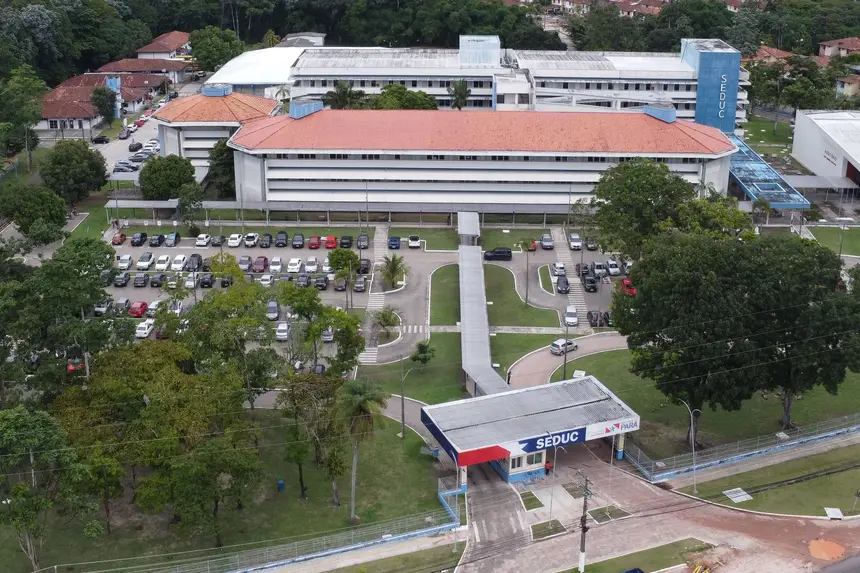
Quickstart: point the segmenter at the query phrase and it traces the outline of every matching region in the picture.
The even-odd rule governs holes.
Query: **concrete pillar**
[[[516,224],[516,214],[514,211],[512,214],[512,225],[515,226]]]
[[[266,222],[267,226],[270,226],[270,210],[268,209],[265,210],[266,216]]]
[[[543,227],[546,228],[546,214],[544,211],[543,216]]]
[[[467,466],[463,466],[458,468],[458,489],[462,487],[467,485]]]
[[[327,226],[330,226],[330,212],[328,209],[326,212]]]
[[[622,433],[617,438],[615,442],[616,446],[616,456],[618,460],[622,460],[623,458],[625,439],[626,434]]]

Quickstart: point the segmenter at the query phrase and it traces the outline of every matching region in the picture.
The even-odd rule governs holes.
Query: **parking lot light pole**
[[[683,400],[679,401],[684,404],[688,411],[690,416],[690,432],[692,447],[693,469],[693,494],[698,495],[696,480],[696,457],[695,442],[694,419],[694,412],[702,413],[700,409],[691,409],[689,405]]]
[[[568,350],[567,346],[569,327],[565,318],[565,348],[563,364],[563,380],[567,380],[567,358]]]
[[[566,451],[564,448],[560,446],[554,445],[554,455],[552,469],[554,478],[553,482],[557,483],[557,470],[556,465],[558,448]],[[548,520],[551,521],[552,519],[553,504],[554,498],[554,487],[551,487],[551,495],[549,511],[549,516]],[[552,435],[549,431],[545,431],[547,435],[551,437]]]

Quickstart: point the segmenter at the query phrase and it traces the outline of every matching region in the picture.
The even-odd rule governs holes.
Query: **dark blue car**
[[[400,249],[401,241],[400,237],[396,236],[393,236],[388,238],[388,248],[391,249]]]

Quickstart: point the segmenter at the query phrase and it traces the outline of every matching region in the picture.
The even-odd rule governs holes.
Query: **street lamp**
[[[846,230],[847,226],[847,225],[843,223],[844,224],[840,224],[840,238],[839,255],[838,255],[841,262],[843,249],[844,235],[844,231]]]
[[[701,409],[691,409],[689,405],[683,400],[679,401],[684,404],[688,411],[690,416],[690,433],[692,446],[693,466],[693,494],[696,495],[698,494],[696,483],[696,457],[695,442],[694,419],[694,412],[702,413]]]
[[[566,452],[566,449],[561,446],[554,445],[554,455],[552,469],[555,480],[557,483],[557,470],[556,465],[558,448]],[[554,488],[551,488],[551,495],[549,511],[549,520],[552,521],[552,516],[554,496]],[[546,435],[551,437],[552,435],[549,431],[545,431]]]

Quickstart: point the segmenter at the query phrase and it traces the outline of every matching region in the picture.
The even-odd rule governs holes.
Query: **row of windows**
[[[75,129],[75,120],[71,119],[67,120],[63,119],[64,120],[49,120],[49,129]],[[77,129],[83,129],[83,120],[77,120]]]
[[[583,181],[537,181],[504,179],[503,181],[497,180],[477,180],[473,179],[451,180],[406,179],[375,179],[371,178],[351,179],[325,178],[284,178],[272,177],[271,180],[293,183],[299,182],[308,183],[349,183],[363,189],[365,184],[370,183],[390,184],[394,183],[411,184],[428,184],[451,185],[455,184],[488,185],[495,187],[502,184],[509,185],[538,185],[542,186],[551,185],[585,184]],[[599,175],[595,172],[595,177]]]
[[[571,82],[549,81],[538,81],[538,86],[542,88],[567,89],[578,90],[612,90],[635,91],[660,91],[689,92],[694,91],[695,84],[667,84],[645,83],[613,82]]]
[[[519,469],[523,466],[524,457],[526,465],[539,465],[543,464],[543,451],[530,454],[525,455],[527,456],[519,456],[510,458],[510,469],[513,470]]]
[[[269,154],[264,157],[270,159],[297,160],[354,160],[373,161],[377,160],[434,161],[482,161],[563,162],[608,163],[632,161],[634,157],[580,156],[543,156],[539,157],[525,156],[494,155],[488,156],[462,155],[416,155],[346,154]],[[672,164],[694,164],[701,163],[703,159],[683,157],[684,158],[651,158],[657,162]]]
[[[294,86],[299,87],[305,86],[310,87],[334,87],[338,81],[345,81],[349,86],[362,88],[369,87],[374,88],[388,85],[399,84],[407,87],[416,88],[432,88],[436,87],[441,88],[449,88],[453,80],[420,80],[414,79],[410,80],[376,79],[346,79],[342,80],[332,79],[307,79],[303,80],[299,79],[294,82]],[[473,88],[488,88],[492,86],[491,80],[467,80],[468,87]]]

